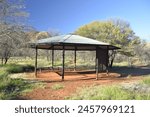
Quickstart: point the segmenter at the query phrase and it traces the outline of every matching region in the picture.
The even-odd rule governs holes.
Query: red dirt
[[[69,96],[75,93],[76,93],[77,89],[81,87],[95,85],[107,85],[123,83],[127,83],[134,82],[141,79],[140,77],[135,77],[137,78],[132,77],[132,78],[121,77],[120,74],[114,73],[109,73],[109,75],[108,77],[106,73],[100,73],[99,75],[99,79],[97,80],[95,79],[96,75],[97,74],[83,74],[67,75],[65,76],[65,80],[63,81],[61,81],[61,76],[54,72],[41,72],[43,73],[38,73],[38,75],[36,79],[35,78],[31,80],[37,80],[41,81],[45,83],[45,87],[43,88],[34,89],[32,92],[27,93],[20,97],[20,99],[37,100],[61,100],[65,99],[65,97]],[[61,84],[65,87],[64,88],[56,90],[55,90],[51,88],[54,84]],[[33,73],[29,73],[29,76],[33,75]]]

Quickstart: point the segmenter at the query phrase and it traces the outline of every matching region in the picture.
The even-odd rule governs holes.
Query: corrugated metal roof
[[[39,40],[35,43],[47,43],[51,44],[56,43],[61,43],[76,44],[83,44],[98,45],[110,45],[107,43],[101,42],[99,41],[84,37],[77,35],[73,35],[70,34],[66,35],[62,35],[48,38]]]
[[[85,37],[84,37],[77,35],[67,34],[69,35],[64,35],[56,36],[44,39],[37,40],[36,42],[30,43],[31,47],[35,47],[35,46],[41,49],[51,49],[52,46],[55,46],[56,49],[62,49],[61,45],[63,44],[67,47],[65,48],[69,50],[69,48],[75,45],[77,46],[78,45],[81,49],[81,46],[83,46],[82,48],[84,47],[85,49],[85,47],[90,50],[90,49],[91,47],[91,50],[97,49],[96,48],[96,46],[103,46],[103,48],[106,48],[106,46],[109,46],[109,49],[118,49],[120,48],[110,45],[110,44],[99,41]],[[93,46],[94,46],[95,46],[94,49]],[[88,46],[92,46],[90,47]]]

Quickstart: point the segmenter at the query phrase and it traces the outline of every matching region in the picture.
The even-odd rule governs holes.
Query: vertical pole
[[[95,63],[96,75],[96,80],[98,80],[99,65],[98,54],[98,50],[96,46],[96,58]]]
[[[52,47],[52,69],[55,69],[53,68],[54,64],[54,47]]]
[[[98,80],[99,68],[98,57],[96,59],[96,80]]]
[[[106,57],[107,55],[106,60],[107,58],[106,63],[107,61],[106,66],[106,71],[108,77],[109,75],[108,67],[109,59],[108,53],[109,51],[109,46],[107,46],[106,55]]]
[[[76,71],[76,47],[75,45],[74,57],[74,71]]]
[[[96,70],[97,64],[96,60],[97,60],[95,56],[95,72]]]
[[[64,81],[64,70],[65,58],[65,49],[63,44],[62,58],[62,81]]]
[[[96,73],[97,65],[97,48],[96,46],[96,50],[95,59],[95,71]]]
[[[35,56],[35,77],[37,77],[37,58],[38,50],[36,45]]]
[[[104,66],[103,62],[101,65],[101,69],[103,73]]]

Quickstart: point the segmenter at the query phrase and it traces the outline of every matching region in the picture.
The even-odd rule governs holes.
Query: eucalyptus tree
[[[82,26],[78,28],[75,32],[77,34],[97,40],[109,43],[113,45],[117,46],[121,48],[119,51],[120,54],[128,56],[128,57],[133,56],[134,56],[133,47],[133,45],[140,44],[140,40],[139,37],[136,36],[134,32],[131,28],[128,22],[118,19],[110,19],[112,20],[102,21],[95,21],[88,24]],[[110,61],[109,60],[109,65],[111,68],[116,54],[116,51],[110,51],[109,53],[109,57]]]

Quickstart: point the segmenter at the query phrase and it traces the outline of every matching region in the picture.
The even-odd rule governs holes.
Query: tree
[[[140,42],[139,36],[138,38],[130,27],[129,23],[125,21],[118,19],[110,19],[112,20],[104,21],[97,21],[87,24],[83,26],[82,26],[75,31],[75,34],[79,34],[79,35],[95,39],[96,40],[97,40],[109,43],[116,46],[121,48],[120,53],[129,57],[134,55],[133,52],[133,45],[141,43]],[[116,52],[114,51],[110,51],[109,53],[109,57],[110,61],[109,60],[109,65],[111,68],[115,57]]]
[[[146,65],[150,65],[150,43],[143,41],[142,42],[140,45],[134,47],[134,51],[137,59],[138,59],[138,63],[140,60],[141,63]]]
[[[24,11],[24,0],[0,0],[0,55],[2,60],[2,64],[6,64],[9,58],[14,55],[18,53],[18,52],[22,46],[26,41],[25,40],[25,32],[30,29],[32,28],[30,27],[25,25],[23,21],[25,20],[28,15],[28,13]]]
[[[22,24],[25,19],[23,18],[25,18],[29,15],[25,10],[24,12],[25,6],[24,0],[0,0],[0,9],[1,7],[0,12],[0,19],[1,23],[14,24]]]

